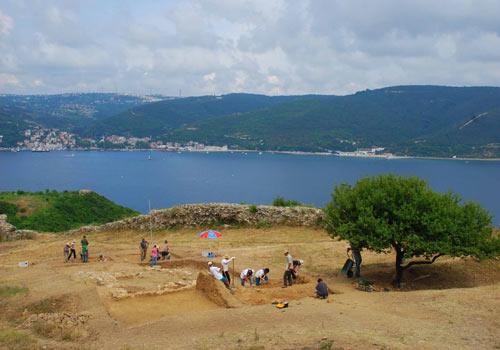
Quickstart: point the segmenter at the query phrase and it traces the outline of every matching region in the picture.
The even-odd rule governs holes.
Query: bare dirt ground
[[[432,265],[418,266],[407,272],[405,287],[395,291],[390,284],[393,272],[394,255],[363,252],[363,276],[375,283],[375,292],[357,291],[354,281],[341,275],[339,271],[346,258],[346,243],[332,240],[323,230],[281,227],[265,229],[223,229],[223,238],[216,241],[199,239],[196,230],[185,229],[155,232],[152,240],[159,243],[168,238],[173,254],[172,260],[163,262],[155,270],[139,262],[138,243],[143,234],[149,241],[149,234],[134,232],[89,234],[90,263],[63,262],[63,246],[66,241],[82,238],[57,235],[45,235],[31,241],[0,243],[0,349],[273,349],[500,349],[500,262],[443,258]],[[204,292],[196,288],[197,273],[206,270],[207,259],[200,254],[207,249],[237,257],[235,264],[236,276],[244,268],[270,267],[270,284],[260,287],[242,287],[237,284],[233,295],[227,295],[237,301],[235,308],[224,308],[211,301]],[[288,288],[281,288],[285,260],[283,254],[285,248],[290,250],[293,257],[305,260],[300,283]],[[315,280],[319,277],[325,279],[333,293],[328,300],[313,299]],[[289,300],[289,308],[280,310],[271,303],[276,300]],[[27,260],[33,264],[26,268],[18,267],[17,262]],[[102,263],[96,260],[101,253],[110,259]]]

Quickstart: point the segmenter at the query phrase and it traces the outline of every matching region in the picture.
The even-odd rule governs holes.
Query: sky
[[[0,0],[0,93],[45,94],[94,91],[179,96],[248,92],[272,95],[321,93],[343,95],[366,89],[408,84],[428,84],[462,86],[500,86],[500,0],[425,0],[413,1],[391,0],[342,1],[332,0],[214,0],[170,1],[84,0]]]

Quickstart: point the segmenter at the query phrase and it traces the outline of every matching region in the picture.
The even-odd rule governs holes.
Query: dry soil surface
[[[393,272],[394,255],[363,252],[363,276],[374,283],[375,290],[371,293],[357,290],[355,281],[345,278],[339,272],[346,258],[347,243],[333,240],[322,230],[283,227],[264,229],[225,229],[220,240],[205,240],[197,238],[197,231],[186,229],[156,232],[145,237],[154,243],[169,239],[173,257],[154,268],[140,263],[138,248],[142,232],[113,232],[88,235],[90,256],[89,263],[63,261],[62,252],[65,241],[82,238],[57,235],[43,235],[34,240],[0,243],[0,348],[91,349],[419,349],[500,349],[500,262],[442,258],[432,265],[416,266],[406,274],[406,283],[401,290],[394,290],[390,283]],[[220,307],[225,303],[213,303],[202,290],[196,288],[196,280],[200,271],[206,271],[207,260],[201,253],[208,250],[237,257],[234,264],[237,278],[243,268],[270,268],[270,284],[259,287],[241,287],[237,282],[231,294],[226,290],[220,291],[221,298],[233,298],[232,308]],[[288,288],[282,288],[282,277],[285,264],[284,249],[288,249],[294,258],[305,260],[298,283]],[[313,299],[315,280],[321,276],[333,292],[327,300]],[[286,299],[290,307],[279,310],[271,302]],[[19,267],[17,262],[28,260],[31,266],[25,268]],[[106,256],[106,261],[97,261],[100,254]],[[213,288],[224,288],[220,283]],[[212,261],[220,263],[219,256]]]

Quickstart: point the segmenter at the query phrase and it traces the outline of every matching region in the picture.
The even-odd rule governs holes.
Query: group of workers
[[[212,261],[208,261],[208,269],[210,274],[216,279],[224,283],[224,284],[229,290],[231,287],[231,276],[229,272],[229,264],[234,261],[235,257],[224,256],[221,262],[220,267],[215,265]],[[287,249],[284,253],[286,261],[286,265],[283,277],[283,288],[291,287],[297,277],[300,267],[304,264],[303,260],[295,260]],[[269,279],[268,275],[270,271],[268,267],[259,269],[255,272],[252,268],[246,268],[241,271],[240,276],[240,283],[242,287],[248,282],[252,287],[255,277],[255,285],[258,286],[264,283],[268,283]],[[351,251],[355,264],[355,277],[360,277],[360,271],[362,259],[360,254],[361,249],[353,245],[346,249],[348,255]],[[328,298],[328,286],[322,278],[318,278],[315,290],[316,297],[323,299]]]
[[[255,271],[251,268],[246,268],[241,271],[240,276],[240,283],[243,288],[247,282],[252,287],[255,281],[256,287],[269,282],[269,276],[270,269],[266,266]],[[212,261],[208,262],[209,273],[216,279],[222,282],[229,290],[231,287],[231,275],[229,271],[229,264],[234,261],[235,257],[230,257],[226,255],[221,261],[221,267],[216,266]],[[283,288],[292,286],[293,282],[296,278],[300,268],[303,264],[303,260],[294,260],[288,250],[284,250],[284,254],[286,261],[286,267],[283,276]],[[158,259],[169,260],[171,256],[168,241],[165,239],[161,251],[158,244],[154,243],[151,252],[150,267],[157,265]],[[361,253],[361,249],[351,244],[347,249],[347,255],[351,251],[355,266],[355,271],[354,276],[359,278],[362,260]],[[67,242],[64,247],[64,261],[76,260],[76,240],[71,242]],[[325,282],[319,277],[315,290],[317,298],[328,298],[328,288]],[[88,249],[89,242],[84,234],[81,242],[81,251],[80,255],[82,263],[87,263],[89,254]],[[149,242],[143,237],[139,245],[141,262],[146,259]]]
[[[212,261],[208,261],[208,269],[210,274],[216,279],[224,283],[224,284],[229,290],[231,286],[231,276],[229,272],[229,263],[235,259],[235,257],[224,256],[221,262],[221,267],[216,266]],[[246,268],[241,271],[240,276],[240,282],[241,286],[245,286],[246,283],[249,283],[252,287],[255,278],[255,285],[260,286],[261,284],[268,283],[269,279],[268,276],[270,269],[266,267],[260,269],[255,272],[252,268]]]
[[[229,264],[236,258],[225,255],[221,261],[220,267],[215,265],[212,261],[208,261],[208,269],[210,274],[216,279],[220,281],[229,289],[231,289],[231,275],[229,271]],[[266,267],[256,270],[249,268],[243,269],[240,274],[240,284],[244,287],[247,283],[251,286],[253,286],[255,280],[255,287],[269,282],[269,275],[270,269]],[[285,250],[284,254],[286,259],[286,265],[283,277],[283,288],[292,286],[293,282],[297,277],[300,267],[304,264],[303,260],[294,260],[288,250]],[[325,282],[320,277],[316,286],[316,296],[319,298],[328,298],[328,288]]]
[[[71,242],[67,242],[64,247],[64,262],[69,262],[72,257],[74,262],[76,259],[76,241],[74,240]],[[80,240],[81,245],[81,249],[80,258],[83,263],[87,263],[89,254],[88,253],[88,247],[89,243],[85,235],[84,235],[81,241]]]
[[[165,240],[161,250],[158,244],[154,243],[152,247],[151,252],[150,266],[152,267],[157,265],[158,261],[162,259],[165,260],[170,260],[171,257],[169,245],[167,240]],[[140,256],[141,262],[145,260],[147,255],[147,251],[149,246],[149,242],[143,237],[139,245],[140,251]]]

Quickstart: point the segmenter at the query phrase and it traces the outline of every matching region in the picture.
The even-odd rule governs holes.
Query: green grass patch
[[[10,329],[0,329],[0,348],[15,350],[36,349],[36,341],[28,334],[16,330]]]
[[[25,294],[28,292],[28,288],[16,286],[10,286],[2,285],[4,286],[0,286],[0,298],[3,298],[12,297],[19,294]]]

